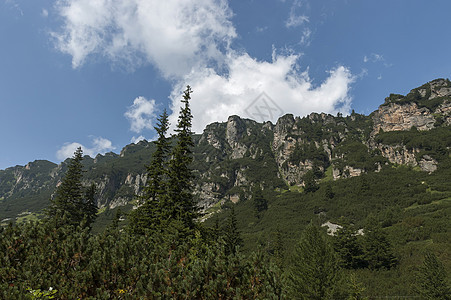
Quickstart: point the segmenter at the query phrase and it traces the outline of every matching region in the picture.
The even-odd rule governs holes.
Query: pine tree
[[[233,206],[232,206],[229,218],[228,218],[224,231],[224,235],[225,249],[226,255],[236,254],[237,247],[243,246],[242,245],[243,241],[241,238],[240,233],[238,229],[237,223],[237,219],[235,214],[235,210]]]
[[[325,188],[325,195],[327,199],[333,199],[335,197],[335,193],[333,192],[332,185],[329,183],[328,183]]]
[[[142,234],[146,229],[155,229],[159,227],[165,217],[163,210],[163,199],[167,193],[168,169],[167,165],[168,155],[170,151],[170,142],[166,135],[169,128],[168,114],[165,109],[164,111],[157,120],[158,121],[157,126],[154,127],[158,135],[157,141],[155,141],[156,149],[152,156],[151,164],[147,166],[148,184],[144,187],[142,196],[138,199],[141,205],[140,207],[130,213],[130,220],[129,229],[134,233],[138,233]]]
[[[267,210],[268,206],[267,201],[263,195],[263,194],[262,190],[258,187],[257,187],[254,192],[253,195],[253,200],[255,212],[257,218],[260,218],[262,212],[266,210]]]
[[[420,268],[417,276],[418,278],[417,292],[425,299],[440,299],[447,300],[451,299],[451,289],[447,282],[447,274],[445,269],[442,263],[438,259],[435,254],[431,253],[427,253],[424,259],[423,264]]]
[[[343,226],[337,230],[336,234],[334,237],[334,242],[333,244],[336,251],[340,257],[342,266],[347,269],[353,269],[362,268],[366,266],[364,259],[364,255],[362,247],[358,240],[354,226],[347,224],[343,224]]]
[[[156,149],[152,157],[152,162],[147,168],[148,179],[149,183],[144,190],[144,198],[145,202],[151,202],[153,206],[158,206],[158,200],[167,190],[167,160],[170,149],[170,142],[166,135],[169,128],[168,114],[165,109],[164,111],[157,120],[158,121],[157,126],[154,127],[158,135],[157,141],[155,141]]]
[[[338,281],[339,268],[334,250],[328,241],[324,233],[322,233],[318,227],[310,223],[304,231],[299,242],[296,247],[292,255],[292,259],[290,267],[288,271],[288,294],[291,299],[333,299],[334,290]]]
[[[379,225],[374,220],[370,220],[369,224],[364,230],[363,243],[364,253],[364,257],[370,269],[379,269],[384,268],[389,269],[396,265],[397,260],[393,253],[392,247],[388,239],[386,234]]]
[[[275,261],[277,266],[282,269],[284,257],[284,249],[285,249],[283,240],[282,239],[282,233],[279,227],[277,227],[276,231],[275,236],[274,253],[273,251]]]
[[[315,177],[313,171],[309,170],[303,177],[304,187],[304,191],[307,193],[314,192],[318,190],[319,188],[317,183],[316,182]]]
[[[195,221],[199,216],[198,209],[194,201],[192,190],[192,181],[194,177],[190,165],[193,160],[192,148],[194,145],[192,138],[192,133],[191,129],[192,123],[192,116],[189,104],[192,91],[188,85],[181,101],[183,103],[178,120],[176,132],[177,141],[175,146],[172,151],[172,158],[169,163],[169,180],[168,193],[164,201],[163,208],[168,214],[169,219],[180,220],[188,228],[192,229],[195,225]]]
[[[97,189],[95,183],[92,183],[90,187],[86,190],[85,195],[84,201],[82,204],[82,208],[86,225],[90,227],[91,225],[95,220],[97,216],[98,208],[96,204],[96,197]]]
[[[51,205],[46,211],[47,216],[54,221],[57,226],[66,224],[77,225],[82,221],[85,220],[85,225],[89,226],[94,220],[97,209],[95,205],[95,186],[92,186],[88,191],[84,191],[81,180],[83,175],[83,165],[82,167],[83,152],[80,146],[75,152],[73,157],[70,161],[66,174],[61,183],[57,188],[55,196],[51,201]]]

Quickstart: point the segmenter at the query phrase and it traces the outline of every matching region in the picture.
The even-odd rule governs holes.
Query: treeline
[[[240,299],[366,299],[365,289],[355,272],[359,270],[385,270],[395,268],[398,260],[385,233],[377,223],[366,227],[362,237],[351,224],[344,225],[333,238],[326,234],[324,229],[312,222],[307,226],[288,257],[280,232],[271,251],[264,247],[258,247],[247,253],[241,251],[245,241],[239,228],[234,206],[230,206],[224,222],[219,223],[219,218],[211,227],[200,222],[201,215],[195,201],[192,184],[194,177],[190,166],[193,160],[191,123],[192,117],[189,105],[192,91],[188,85],[184,93],[175,137],[168,137],[168,116],[165,111],[158,119],[156,149],[147,170],[148,176],[147,185],[137,200],[137,208],[126,215],[127,225],[122,224],[123,215],[119,212],[105,231],[97,235],[91,234],[91,227],[97,215],[95,186],[83,187],[82,150],[78,148],[68,167],[66,175],[57,189],[43,220],[0,228],[0,298],[5,299]],[[418,274],[418,294],[429,299],[449,299],[449,290],[445,269],[435,255],[428,253]],[[255,186],[252,198],[253,218],[263,221],[271,205],[260,188]],[[329,188],[326,194],[330,201],[336,196]],[[307,195],[318,193],[317,188],[306,191]]]

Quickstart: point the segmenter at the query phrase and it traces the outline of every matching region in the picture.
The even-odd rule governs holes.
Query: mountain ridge
[[[193,168],[196,175],[195,193],[203,210],[207,212],[214,211],[214,207],[229,199],[236,201],[249,195],[254,184],[277,189],[296,187],[301,189],[305,183],[303,177],[309,172],[313,172],[317,181],[330,180],[358,176],[366,172],[377,171],[388,165],[407,165],[428,172],[434,172],[444,158],[436,153],[437,147],[445,148],[439,151],[449,153],[449,130],[445,130],[451,123],[451,82],[447,79],[436,79],[412,90],[406,96],[391,94],[379,108],[368,116],[354,113],[348,116],[313,113],[303,118],[287,114],[279,118],[275,125],[270,122],[259,123],[253,120],[230,116],[226,122],[217,122],[207,125],[202,134],[195,134],[193,138],[195,143]],[[144,165],[149,164],[154,147],[152,142],[141,141],[125,146],[118,155],[112,152],[92,158],[85,155],[84,164],[86,171],[85,184],[96,183],[99,189],[98,205],[102,211],[122,206],[132,207],[134,195],[139,194],[147,179]],[[15,166],[0,171],[0,221],[7,219],[22,220],[19,215],[29,211],[36,213],[46,206],[66,168],[67,160],[58,165],[44,160],[37,160],[24,166]],[[439,146],[430,145],[423,141],[418,142],[423,132],[446,137],[441,141],[435,141]],[[398,141],[397,133],[405,133],[404,140]]]

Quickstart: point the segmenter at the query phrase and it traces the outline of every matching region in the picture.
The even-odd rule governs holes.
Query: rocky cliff
[[[302,189],[304,176],[310,171],[318,181],[333,180],[360,175],[365,172],[376,172],[384,167],[392,165],[409,165],[428,172],[435,172],[442,158],[449,154],[451,145],[451,84],[449,80],[438,79],[412,90],[407,96],[391,94],[378,109],[369,116],[353,113],[347,117],[313,113],[303,118],[288,114],[282,117],[274,124],[269,122],[261,123],[235,116],[229,117],[227,122],[209,124],[202,133],[194,136],[195,143],[193,168],[196,176],[195,191],[200,206],[206,211],[229,199],[235,202],[250,196],[253,186],[258,185],[265,188],[284,189],[294,185]],[[147,179],[144,165],[149,164],[154,147],[153,143],[143,141],[124,147],[119,155],[110,153],[92,158],[86,156],[84,162],[86,173],[84,184],[96,183],[99,190],[98,205],[102,211],[120,206],[133,207],[134,195],[139,194]],[[36,212],[46,207],[52,194],[65,172],[66,162],[58,165],[45,161],[36,161],[26,165],[0,170],[0,220],[17,218],[19,214],[29,211]]]

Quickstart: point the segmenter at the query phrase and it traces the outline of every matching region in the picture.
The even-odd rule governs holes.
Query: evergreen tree
[[[315,177],[313,171],[309,170],[303,177],[304,187],[304,191],[307,193],[314,192],[318,190],[319,188],[317,183],[316,182]]]
[[[180,220],[188,228],[192,229],[195,225],[195,220],[199,217],[198,208],[195,203],[192,191],[192,181],[194,177],[190,165],[193,160],[192,148],[194,145],[192,138],[192,133],[191,129],[192,123],[192,116],[189,104],[192,91],[188,85],[181,101],[183,103],[178,120],[176,132],[177,141],[175,146],[172,151],[172,158],[169,163],[169,183],[167,196],[164,201],[163,208],[168,215],[168,219]]]
[[[327,199],[333,199],[335,197],[335,193],[333,192],[332,185],[329,183],[328,183],[325,188],[325,195]]]
[[[154,229],[161,225],[162,220],[164,219],[163,206],[162,201],[166,194],[168,189],[167,185],[168,177],[168,169],[167,165],[168,155],[170,151],[170,142],[166,135],[169,128],[168,114],[165,109],[164,111],[157,120],[158,121],[157,126],[154,127],[158,135],[157,141],[155,141],[156,149],[152,156],[151,164],[147,166],[148,182],[146,186],[144,187],[142,196],[138,198],[139,202],[142,205],[130,213],[130,220],[129,229],[134,233],[138,233],[142,234],[146,229]]]
[[[87,191],[84,191],[81,180],[83,175],[83,165],[82,167],[83,152],[80,146],[75,152],[73,157],[70,161],[66,174],[61,183],[56,190],[55,197],[51,201],[51,205],[46,211],[47,216],[54,221],[57,226],[70,224],[73,225],[78,225],[81,221],[85,220],[85,225],[88,226],[94,221],[97,208],[95,205],[95,186],[91,186]]]
[[[260,218],[260,214],[264,211],[267,210],[268,206],[267,201],[263,195],[263,193],[260,187],[257,187],[254,191],[253,196],[253,200],[255,212],[255,216],[256,214],[257,218]]]
[[[282,268],[282,266],[284,258],[284,244],[282,238],[282,233],[279,227],[277,227],[275,235],[277,236],[275,236],[274,253],[273,251],[275,261],[277,266],[280,268]]]
[[[316,226],[310,223],[304,231],[299,242],[296,247],[292,256],[291,266],[288,270],[288,276],[287,280],[288,296],[292,299],[334,299],[334,290],[337,284],[339,276],[339,268],[336,255],[325,234]]]
[[[237,219],[235,214],[235,210],[233,206],[232,206],[230,215],[227,221],[224,232],[225,251],[227,255],[234,254],[236,253],[237,247],[242,246],[243,241],[241,238],[240,233],[238,229],[237,223]]]
[[[392,247],[388,239],[386,234],[379,225],[374,220],[370,220],[369,225],[364,229],[363,244],[365,261],[370,269],[379,269],[384,268],[389,269],[396,265],[397,260],[393,253]]]
[[[89,186],[85,193],[85,198],[82,207],[86,224],[86,225],[90,227],[90,226],[95,220],[97,216],[98,208],[96,204],[96,197],[97,189],[95,183],[92,183],[90,187]]]
[[[362,268],[366,266],[364,259],[364,255],[362,247],[358,240],[354,226],[347,224],[343,224],[343,226],[337,230],[336,234],[334,237],[334,242],[333,244],[336,251],[341,259],[341,263],[344,268],[349,269],[353,269]]]
[[[158,121],[157,126],[154,127],[158,135],[157,141],[155,141],[156,149],[153,154],[150,166],[147,166],[148,181],[149,183],[144,190],[144,197],[145,203],[152,203],[153,206],[158,206],[158,200],[167,190],[167,160],[170,149],[170,142],[166,135],[169,128],[169,124],[167,111],[165,109],[164,111],[157,120]]]
[[[451,299],[451,289],[447,282],[447,274],[445,269],[442,263],[438,259],[435,254],[431,253],[427,253],[424,258],[423,265],[419,268],[418,279],[417,292],[425,299],[440,299],[447,300]]]

